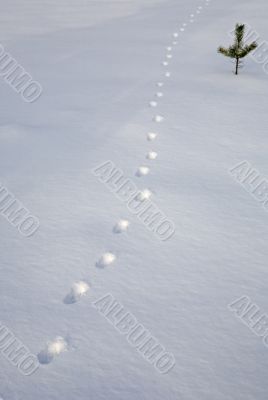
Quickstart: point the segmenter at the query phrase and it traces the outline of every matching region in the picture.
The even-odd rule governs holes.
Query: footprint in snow
[[[149,105],[151,106],[149,107],[157,107],[158,103],[155,101],[150,101]]]
[[[148,200],[151,198],[152,194],[152,193],[149,189],[145,189],[141,191],[136,195],[137,200],[143,201]]]
[[[167,61],[163,61],[162,64],[164,66],[168,66],[169,65]]]
[[[57,356],[64,352],[68,350],[68,344],[66,340],[62,337],[58,336],[60,337],[56,337],[53,341],[48,342],[45,348],[37,356],[40,363],[41,364],[48,364],[52,362],[55,356]]]
[[[170,46],[166,47],[166,50],[169,52],[173,51],[172,50],[172,48],[173,47]]]
[[[89,285],[86,282],[82,281],[78,281],[73,284],[70,291],[65,298],[64,301],[65,304],[72,304],[78,302],[81,298],[81,297],[85,296],[89,289]]]
[[[183,27],[186,27],[187,25],[187,23],[183,23]]]
[[[158,155],[157,152],[151,151],[150,150],[147,154],[146,158],[150,160],[154,160],[156,159]]]
[[[173,37],[176,38],[178,38],[179,35],[176,31],[174,34],[173,32]]]
[[[156,139],[157,135],[157,133],[151,132],[150,131],[147,135],[147,140],[150,141],[154,141]]]
[[[168,59],[172,59],[173,56],[171,54],[167,54],[166,57]]]
[[[173,41],[172,43],[173,45],[177,45],[178,42],[177,41]]]
[[[161,92],[157,92],[155,96],[159,98],[163,97],[163,93]]]
[[[113,229],[113,232],[117,234],[127,231],[129,226],[129,221],[125,219],[120,219],[116,224]]]
[[[180,28],[180,31],[183,32],[186,30],[184,28]]]
[[[164,83],[162,82],[157,82],[156,86],[161,87],[163,87]]]
[[[100,268],[104,268],[114,263],[116,259],[116,257],[113,253],[109,252],[103,254],[96,264],[96,267]]]
[[[171,75],[171,74],[168,70],[165,74],[165,77],[169,78]]]
[[[164,117],[160,115],[155,115],[157,116],[153,117],[153,122],[160,123],[164,120]]]
[[[136,172],[136,176],[139,177],[145,176],[149,174],[150,170],[149,167],[145,166],[140,166]]]

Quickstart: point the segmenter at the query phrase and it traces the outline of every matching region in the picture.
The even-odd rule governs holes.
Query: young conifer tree
[[[229,57],[235,60],[235,74],[238,75],[239,68],[240,68],[242,63],[241,59],[242,59],[247,56],[250,52],[257,48],[258,45],[255,41],[248,45],[244,45],[245,24],[236,24],[235,31],[234,30],[235,38],[234,44],[229,47],[230,48],[219,47],[218,50],[219,53],[225,55],[223,56]]]

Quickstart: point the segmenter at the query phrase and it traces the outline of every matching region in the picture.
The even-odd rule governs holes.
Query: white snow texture
[[[23,376],[1,347],[0,331],[0,399],[9,400],[267,400],[268,349],[248,325],[268,312],[267,285],[267,212],[252,194],[253,174],[241,185],[228,171],[246,159],[266,182],[268,178],[268,160],[267,65],[264,71],[265,43],[256,54],[244,58],[244,67],[236,77],[230,60],[216,52],[219,45],[228,46],[233,42],[230,33],[237,22],[249,24],[257,34],[259,43],[268,40],[268,0],[0,0],[0,95],[1,99],[0,136],[0,274],[1,324],[7,327],[40,363],[38,370],[30,376]],[[126,329],[134,322],[148,331],[177,362],[167,374],[160,374],[148,357],[142,357],[139,350],[130,344],[120,329]],[[14,85],[22,85],[18,77],[8,81],[4,68],[3,50],[11,56],[43,89],[41,96],[32,103],[26,103]],[[39,229],[30,237],[23,236],[16,225],[18,216],[13,209],[19,203],[40,221]],[[248,296],[261,312],[247,315],[247,324],[227,307],[242,296]],[[175,235],[163,242],[154,225],[163,214],[175,227]],[[118,300],[109,307],[106,316],[91,305],[107,294]],[[109,160],[114,167],[106,181],[90,172]],[[143,218],[130,209],[128,196],[147,205]],[[3,186],[17,199],[4,215]],[[117,190],[127,180],[128,188]]]

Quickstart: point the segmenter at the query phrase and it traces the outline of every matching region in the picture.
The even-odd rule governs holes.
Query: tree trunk
[[[235,74],[238,75],[239,63],[239,58],[236,58],[236,65]]]

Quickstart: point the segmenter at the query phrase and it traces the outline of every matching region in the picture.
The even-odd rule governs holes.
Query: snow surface
[[[268,39],[268,5],[266,0],[211,0],[207,6],[205,0],[74,0],[1,0],[0,31],[1,43],[45,89],[42,95],[34,104],[25,103],[4,81],[0,80],[1,107],[0,112],[0,180],[40,221],[40,230],[30,238],[23,237],[4,217],[0,218],[1,320],[36,356],[52,346],[57,355],[30,377],[25,377],[0,354],[0,397],[4,400],[179,400],[267,400],[268,351],[257,337],[229,311],[227,304],[246,294],[267,314],[267,213],[228,173],[229,168],[246,159],[268,179],[267,100],[267,74],[249,57],[239,77],[232,75],[229,61],[216,53],[217,46],[230,44],[228,32],[236,22],[248,22],[264,39]],[[154,201],[176,225],[176,233],[169,241],[161,242],[89,171],[106,160],[111,160],[142,189],[151,194]],[[92,302],[109,292],[147,328],[176,359],[176,366],[167,375],[161,375],[91,306]],[[77,302],[65,302],[66,296],[75,282],[87,282],[91,290]],[[118,235],[113,228],[120,219],[128,220],[131,228]],[[95,267],[105,254],[114,255],[113,264],[104,269]],[[146,162],[150,163],[150,173],[140,178],[135,176],[137,169]],[[158,152],[157,161],[145,161],[148,151]],[[159,97],[155,108],[149,107],[160,87],[164,95]],[[171,45],[172,49],[168,70],[162,64]],[[161,124],[154,122],[161,115]]]

